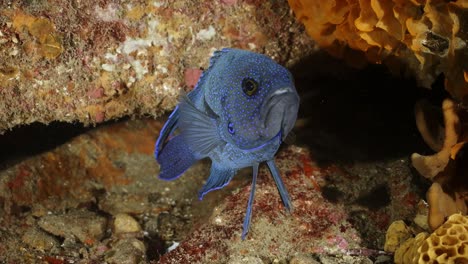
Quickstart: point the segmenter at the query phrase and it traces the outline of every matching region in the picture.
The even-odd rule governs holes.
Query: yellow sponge
[[[420,233],[414,238],[410,238],[399,247],[395,253],[395,263],[408,264],[412,263],[425,264],[437,264],[441,263],[450,264],[468,264],[468,217],[460,214],[452,214],[444,224],[434,231],[431,235],[427,236],[427,233]]]

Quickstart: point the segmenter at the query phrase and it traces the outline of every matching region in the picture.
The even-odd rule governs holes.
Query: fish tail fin
[[[164,147],[164,148],[159,151],[156,158],[160,165],[160,171],[159,178],[165,180],[173,180],[181,176],[190,166],[194,164],[197,160],[193,153],[187,146],[185,142],[181,136],[178,135],[168,141]]]
[[[252,207],[254,199],[256,184],[257,177],[259,164],[257,163],[253,165],[253,178],[251,188],[251,190],[248,202],[246,213],[244,220],[243,227],[243,231],[241,237],[242,240],[244,240],[249,230],[252,214]]]
[[[274,160],[270,160],[266,162],[268,163],[267,164],[276,184],[278,190],[283,203],[288,212],[292,212],[293,209],[291,201],[289,195],[285,186],[280,176],[280,175],[279,171],[275,164]]]

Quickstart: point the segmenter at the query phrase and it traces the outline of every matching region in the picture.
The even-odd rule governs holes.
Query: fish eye
[[[244,78],[242,81],[242,87],[243,91],[246,95],[251,96],[255,94],[257,92],[258,88],[258,84],[254,79],[250,78]]]
[[[234,126],[232,122],[229,122],[228,125],[228,131],[230,134],[234,134],[235,133]]]

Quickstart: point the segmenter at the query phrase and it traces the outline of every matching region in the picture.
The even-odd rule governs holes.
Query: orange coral
[[[321,1],[306,0],[288,0],[298,20],[304,24],[309,35],[322,47],[335,55],[355,62],[355,52],[351,52],[346,46],[359,51],[372,63],[384,63],[398,70],[394,59],[405,62],[408,68],[417,78],[422,86],[429,87],[440,73],[444,73],[446,78],[446,89],[456,98],[468,102],[468,63],[468,54],[466,42],[468,38],[468,23],[463,23],[468,17],[468,1],[464,0],[452,1],[430,0],[328,0]]]
[[[435,118],[423,118],[424,109],[422,109],[422,103],[417,104],[415,111],[417,126],[423,137],[428,145],[438,152],[431,156],[423,156],[416,153],[412,154],[411,158],[413,165],[418,171],[420,174],[429,179],[433,178],[445,169],[449,161],[451,149],[458,141],[459,131],[459,120],[453,102],[447,99],[443,103],[442,107],[445,121],[445,133],[443,145],[441,147],[439,142],[440,140],[440,136],[430,134],[430,129],[425,127],[429,127],[428,123],[435,120]]]
[[[426,195],[429,206],[428,221],[429,226],[433,231],[440,226],[445,222],[446,217],[456,213],[467,214],[467,207],[465,201],[459,193],[455,193],[455,197],[452,197],[444,192],[440,184],[436,182],[432,184],[428,191]]]
[[[443,104],[441,111],[432,106],[426,101],[417,102],[415,109],[415,113],[417,126],[425,142],[435,151],[438,152],[433,155],[425,156],[414,153],[411,157],[413,165],[420,174],[434,182],[427,193],[427,200],[429,205],[428,222],[430,228],[434,230],[442,224],[447,217],[455,213],[468,213],[466,202],[468,197],[468,187],[466,151],[468,145],[466,144],[468,127],[467,118],[463,109],[459,109],[453,101],[446,99]],[[443,114],[444,127],[439,122],[442,118],[437,116]]]

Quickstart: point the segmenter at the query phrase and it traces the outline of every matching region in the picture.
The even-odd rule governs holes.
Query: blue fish
[[[194,90],[182,97],[181,101],[173,111],[161,131],[155,147],[155,157],[160,165],[160,179],[173,180],[179,177],[198,160],[208,157],[212,160],[210,176],[199,193],[199,200],[210,191],[222,188],[227,185],[240,168],[253,167],[253,179],[243,226],[242,239],[244,239],[249,229],[259,164],[265,160],[276,183],[282,202],[288,211],[292,210],[291,202],[274,161],[274,156],[281,144],[295,124],[299,105],[299,97],[296,91],[291,73],[285,68],[275,62],[267,56],[243,50],[225,48],[215,52],[210,61],[210,66],[201,76]]]

